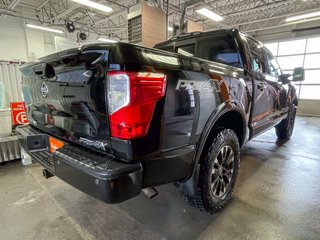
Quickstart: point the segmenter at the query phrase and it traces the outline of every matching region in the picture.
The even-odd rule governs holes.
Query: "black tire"
[[[191,196],[184,193],[183,195],[185,200],[192,206],[197,208],[201,211],[211,214],[216,213],[223,209],[229,202],[233,193],[238,173],[240,162],[240,149],[238,139],[234,131],[230,129],[224,129],[217,134],[208,149],[203,154],[204,158],[200,165],[200,171],[197,194]],[[233,154],[233,161],[231,161],[229,157]],[[225,189],[221,188],[225,184]],[[230,164],[226,164],[228,160]]]
[[[276,130],[276,134],[279,139],[283,139],[286,140],[291,138],[293,132],[296,114],[297,108],[294,104],[291,104],[289,108],[288,114],[286,118],[279,123],[275,128]]]

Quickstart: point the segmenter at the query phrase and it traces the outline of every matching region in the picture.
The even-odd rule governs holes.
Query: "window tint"
[[[231,36],[224,34],[203,38],[198,41],[197,57],[211,61],[213,61],[237,67],[244,67],[240,56],[238,52],[234,41]]]
[[[174,50],[173,46],[168,46],[170,47],[163,47],[159,48],[159,49],[170,52],[174,52]]]
[[[180,46],[179,48],[179,46],[176,48],[178,53],[179,53],[186,56],[194,56],[195,54],[195,44],[191,44],[193,45]]]
[[[265,49],[266,54],[268,62],[270,73],[271,76],[275,77],[279,77],[281,74],[281,70],[279,65],[276,59],[275,58],[268,49]]]
[[[258,73],[267,73],[266,70],[266,65],[262,46],[257,42],[249,38],[246,38],[247,42],[249,46],[251,56],[251,60],[252,70]]]

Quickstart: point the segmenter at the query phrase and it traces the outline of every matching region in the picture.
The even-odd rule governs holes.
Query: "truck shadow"
[[[209,215],[189,206],[183,199],[177,188],[170,184],[157,187],[159,195],[153,199],[149,199],[143,194],[133,199],[118,205],[120,209],[126,212],[134,218],[142,223],[152,230],[160,235],[161,239],[196,239],[209,228],[214,226],[214,222],[225,214],[225,211],[214,215]],[[247,180],[263,166],[269,158],[280,155],[277,151],[285,142],[278,142],[272,132],[269,136],[265,134],[253,141],[248,143],[243,147],[241,157],[241,166],[237,184],[233,200],[228,207],[228,211],[235,206],[232,202],[238,198],[237,188],[240,188],[245,185]]]

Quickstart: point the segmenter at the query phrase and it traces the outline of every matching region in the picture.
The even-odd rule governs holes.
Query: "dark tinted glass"
[[[178,46],[176,49],[177,53],[179,53],[186,56],[194,56],[195,54],[195,44],[190,44],[192,45]]]
[[[199,39],[197,53],[197,57],[211,61],[218,62],[237,67],[242,67],[243,65],[242,61],[236,47],[234,40],[231,36],[227,35],[218,35],[214,36],[210,36],[205,38]]]
[[[252,70],[258,73],[267,73],[266,68],[266,64],[263,52],[263,49],[261,45],[257,42],[249,38],[246,38],[250,51],[251,59]]]
[[[170,47],[163,47],[159,48],[159,49],[170,52],[174,52],[174,50],[173,46],[168,46]]]
[[[279,77],[282,73],[281,74],[281,69],[276,59],[269,50],[265,48],[264,50],[265,50],[268,61],[269,69],[271,75],[275,77]]]

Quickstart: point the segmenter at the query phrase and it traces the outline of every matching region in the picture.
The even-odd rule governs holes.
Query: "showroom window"
[[[299,96],[302,99],[316,99],[320,100],[320,47],[319,43],[320,41],[320,37],[311,37],[309,38],[287,41],[276,42],[264,44],[273,54],[277,59],[284,73],[292,73],[295,67],[305,67],[305,81],[296,84]]]

